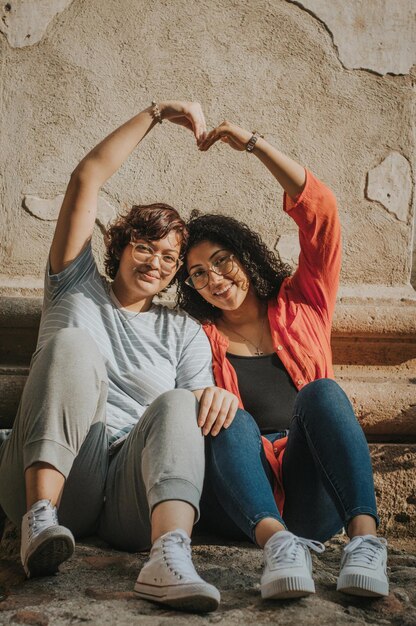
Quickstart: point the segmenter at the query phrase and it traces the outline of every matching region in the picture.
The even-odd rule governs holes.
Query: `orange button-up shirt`
[[[305,187],[294,202],[284,193],[284,211],[294,219],[299,228],[300,251],[298,267],[294,274],[283,281],[276,299],[270,300],[268,306],[268,317],[274,348],[298,390],[311,381],[322,378],[334,378],[330,340],[332,319],[338,286],[341,261],[341,235],[335,196],[331,191],[307,170]],[[229,340],[212,324],[205,324],[204,329],[209,339],[213,355],[213,373],[217,385],[230,391],[239,398],[240,408],[244,408],[239,391],[236,372],[226,356]],[[284,497],[282,478],[282,458],[287,441],[286,437],[272,443],[263,437],[263,448],[275,475],[275,497],[279,510],[283,513]]]

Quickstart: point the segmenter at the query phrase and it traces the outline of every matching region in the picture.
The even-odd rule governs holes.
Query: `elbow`
[[[87,184],[90,186],[93,185],[100,189],[103,182],[100,178],[99,173],[97,169],[93,164],[81,162],[77,166],[72,172],[70,178],[70,185],[74,185],[78,187]]]

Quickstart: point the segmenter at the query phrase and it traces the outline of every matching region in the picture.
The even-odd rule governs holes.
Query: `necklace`
[[[267,315],[268,314],[264,315],[261,330],[261,334],[257,345],[252,341],[246,337],[241,333],[237,331],[233,328],[232,327],[231,332],[237,335],[242,338],[245,342],[247,342],[252,346],[255,348],[254,356],[260,356],[264,355],[264,353],[261,349],[261,345],[263,340],[264,332],[265,322]],[[226,324],[226,328],[228,328]]]

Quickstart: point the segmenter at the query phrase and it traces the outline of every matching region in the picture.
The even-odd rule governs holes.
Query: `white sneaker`
[[[49,575],[53,574],[58,570],[58,566],[72,555],[75,545],[74,538],[70,530],[65,527],[59,525],[56,508],[52,506],[49,500],[44,499],[36,502],[27,513],[23,516],[21,528],[21,560],[27,576],[32,577]]]
[[[315,593],[315,586],[312,577],[312,562],[308,547],[320,553],[326,549],[321,543],[296,536],[288,531],[279,531],[268,540],[264,547],[264,554],[265,568],[261,580],[261,595],[263,599],[293,598],[300,597]]]
[[[180,528],[165,534],[155,541],[151,549],[149,561],[145,564],[140,572],[134,588],[140,597],[149,600],[185,610],[201,612],[207,612],[215,610],[218,606],[220,601],[220,593],[215,587],[205,582],[197,573],[193,565],[190,546],[191,541],[187,534]]]
[[[386,539],[376,537],[371,535],[355,536],[344,549],[341,564],[341,568],[337,584],[337,590],[349,594],[368,597],[387,596],[389,592],[389,585],[387,575],[387,543]]]

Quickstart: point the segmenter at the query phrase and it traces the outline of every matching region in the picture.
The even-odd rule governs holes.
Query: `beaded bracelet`
[[[162,119],[160,110],[158,105],[156,101],[153,100],[151,103],[152,108],[151,111],[151,115],[153,119],[157,122],[162,123]]]

